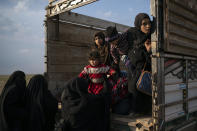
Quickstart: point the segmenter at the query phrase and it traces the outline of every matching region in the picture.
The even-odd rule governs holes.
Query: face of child
[[[102,45],[103,41],[103,39],[97,36],[96,38],[95,36],[95,42],[97,46],[98,46]]]
[[[142,20],[141,27],[141,31],[146,34],[150,33],[151,25],[151,23],[149,19],[147,18],[146,18]]]
[[[100,61],[99,63],[99,59],[94,59],[96,60],[89,60],[89,62],[91,66],[95,66],[99,65]]]
[[[150,52],[151,50],[151,43],[150,39],[147,39],[144,44],[145,44],[145,45],[147,52]]]
[[[115,40],[109,43],[115,46],[117,45],[118,41],[118,39]]]

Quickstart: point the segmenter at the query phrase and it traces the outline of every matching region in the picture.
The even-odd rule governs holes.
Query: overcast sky
[[[44,53],[45,52],[44,45],[44,26],[45,10],[44,10],[48,3],[48,0],[0,0],[0,62],[0,74],[9,74],[16,70],[22,70],[27,74],[44,73]],[[149,0],[100,0],[96,2],[79,8],[72,11],[82,14],[103,19],[122,24],[133,26],[134,19],[136,15],[140,12],[145,12],[150,14],[150,4]]]

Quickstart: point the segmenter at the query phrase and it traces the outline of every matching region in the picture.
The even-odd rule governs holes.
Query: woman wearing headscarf
[[[26,131],[52,131],[54,128],[55,120],[55,116],[57,109],[58,104],[56,100],[48,89],[48,85],[46,79],[41,75],[36,75],[32,77],[29,82],[26,94],[26,107],[28,112],[26,128]]]
[[[3,131],[24,131],[23,127],[26,114],[24,100],[24,96],[26,85],[25,75],[24,72],[20,71],[15,71],[9,78],[6,83],[1,94],[0,101],[0,130]]]
[[[65,87],[61,97],[62,103],[62,110],[65,126],[67,125],[68,126],[64,128],[64,131],[109,131],[109,125],[110,121],[109,117],[110,113],[109,107],[110,96],[109,92],[110,90],[107,85],[106,81],[103,83],[104,87],[102,91],[97,95],[92,94],[88,92],[88,82],[87,80],[82,78],[76,77],[69,81],[68,82]]]
[[[130,95],[129,96],[132,101],[132,107],[134,112],[144,112],[143,109],[147,110],[151,110],[149,107],[151,106],[151,102],[146,102],[148,104],[144,104],[144,107],[143,104],[147,99],[149,101],[149,96],[146,100],[146,95],[136,90],[136,83],[138,79],[143,68],[142,64],[143,65],[147,62],[146,66],[148,67],[144,68],[150,71],[151,69],[150,52],[147,53],[147,51],[145,47],[145,41],[150,40],[151,27],[151,23],[150,18],[146,13],[139,13],[135,18],[134,27],[129,28],[126,32],[120,35],[117,33],[116,29],[113,29],[116,27],[109,27],[107,31],[108,41],[112,43],[113,45],[110,50],[113,58],[116,63],[119,63],[120,59],[123,61],[126,66],[128,70],[128,88]],[[144,109],[145,105],[146,105],[150,106]]]
[[[151,111],[152,105],[152,97],[145,94],[137,90],[136,85],[138,79],[142,71],[142,70],[151,72],[151,57],[150,59],[151,51],[151,44],[150,40],[151,40],[150,36],[151,28],[151,23],[150,19],[148,15],[144,13],[140,13],[136,16],[135,23],[134,21],[135,27],[130,28],[127,32],[127,37],[129,46],[131,47],[128,52],[128,57],[130,61],[130,65],[132,70],[128,70],[128,89],[129,91],[132,95],[132,109],[134,113],[148,113],[148,115]]]
[[[129,80],[128,85],[129,92],[132,94],[132,109],[134,113],[137,113],[150,114],[152,110],[152,97],[148,95],[143,92],[140,92],[136,87],[137,82],[142,72],[142,71],[146,71],[151,72],[151,56],[150,58],[151,52],[151,44],[150,39],[148,39],[138,48],[133,47],[135,48],[130,52],[129,53],[129,57],[131,60],[131,64],[136,68],[131,72],[130,73],[128,79]]]

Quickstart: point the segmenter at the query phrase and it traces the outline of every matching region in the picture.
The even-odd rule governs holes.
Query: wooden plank
[[[186,55],[193,56],[197,56],[197,41],[196,37],[197,33],[197,19],[195,19],[197,16],[196,2],[193,2],[196,0],[187,0],[189,1],[183,0],[168,0],[167,3],[165,11],[165,23],[167,26],[165,34],[165,52],[169,52]]]
[[[190,11],[191,12],[195,12],[197,15],[197,1],[195,0],[174,0],[175,3]]]
[[[180,27],[185,28],[189,30],[190,30],[190,32],[196,33],[197,31],[196,23],[188,21],[189,20],[184,19],[184,18],[177,15],[171,12],[168,16],[169,16],[169,22],[172,23],[173,23],[180,26]],[[170,31],[170,28],[169,29]]]
[[[169,40],[169,44],[171,44],[173,46],[179,46],[183,48],[188,48],[189,49],[196,50],[196,52],[197,52],[196,48],[197,50],[197,45],[195,41],[188,39],[184,37],[182,37],[176,34],[170,33]]]
[[[168,7],[169,11],[174,13],[182,17],[186,20],[188,20],[195,23],[197,22],[197,19],[193,19],[197,17],[197,14],[194,12],[189,11],[189,10],[184,8],[178,4],[174,3],[171,1],[169,1],[169,3],[167,7]]]
[[[189,48],[185,48],[184,46],[184,48],[180,46],[176,46],[176,42],[177,43],[176,41],[174,45],[169,45],[169,48],[165,50],[167,51],[165,52],[171,52],[183,55],[197,56],[197,52],[196,49]]]
[[[79,73],[75,72],[70,72],[56,73],[50,72],[52,73],[48,73],[49,77],[49,80],[52,81],[67,81],[79,75]]]
[[[79,26],[71,24],[65,23],[60,23],[59,34],[59,40],[64,41],[66,41],[78,43],[89,43],[89,44],[93,43],[94,37],[94,35],[98,30],[87,28],[86,28]]]
[[[143,128],[144,129],[150,129],[148,128],[152,127],[153,123],[152,122],[152,117],[150,116],[139,115],[133,116],[128,116],[122,115],[112,114],[111,117],[112,126],[115,125],[119,125],[133,127],[132,129],[133,129],[137,128],[137,124],[141,124],[142,127],[139,129]],[[122,131],[121,129],[120,131]]]
[[[96,18],[90,17],[91,16],[86,16],[84,15],[71,12],[67,13],[69,12],[66,12],[59,15],[60,20],[67,21],[80,24],[85,25],[86,25],[99,28],[104,29],[105,29],[109,26],[116,26],[117,30],[121,32],[127,31],[126,30],[130,27],[125,25],[124,25],[108,21]]]
[[[57,40],[58,38],[57,39],[58,33],[58,27],[59,29],[57,20],[52,20],[48,19],[47,22],[47,40]]]
[[[83,58],[85,57],[80,57],[66,56],[59,56],[55,55],[57,56],[48,56],[48,64],[53,65],[63,65],[67,64],[68,65],[78,64],[82,65],[80,64],[87,65],[88,63],[88,59],[87,57]]]
[[[81,65],[78,64],[74,65],[49,65],[48,68],[48,72],[50,73],[54,72],[53,73],[57,72],[56,73],[68,72],[72,73],[71,72],[75,73],[73,72],[80,73],[82,71],[85,65]]]
[[[73,46],[80,47],[88,47],[89,48],[93,43],[78,42],[66,41],[54,40],[50,40],[46,43],[49,44],[46,46],[57,46],[55,45],[59,46],[57,45],[62,46],[60,45],[64,46],[75,47]]]
[[[47,9],[48,11],[49,9],[49,14],[46,16],[51,17],[53,16],[64,12],[69,11],[76,8],[92,3],[98,1],[96,0],[62,0],[52,3],[50,3]]]
[[[54,45],[50,44],[50,46],[48,43],[48,52],[51,52],[47,55],[50,56],[61,56],[76,57],[82,57],[87,58],[87,53],[89,52],[90,48],[86,47],[75,46],[74,44],[74,46],[68,45],[64,44],[66,45]]]
[[[169,23],[169,28],[170,28],[169,32],[180,36],[191,40],[195,42],[196,42],[197,45],[197,32],[196,30],[196,32],[194,32],[190,30],[189,31],[186,27],[185,29],[184,26],[179,26],[175,24],[171,23]],[[197,28],[197,23],[195,27],[194,25],[193,28],[196,28],[197,31]]]

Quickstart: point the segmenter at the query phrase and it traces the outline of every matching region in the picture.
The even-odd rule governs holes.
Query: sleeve
[[[128,33],[126,32],[124,33],[120,36],[120,37],[117,47],[119,54],[124,55],[128,54],[129,45],[128,42],[127,38],[128,40],[127,36],[128,38]]]
[[[132,49],[133,47],[133,43],[135,36],[136,33],[134,32],[136,32],[134,28],[131,28],[125,32],[125,36],[128,46],[128,50]]]
[[[117,71],[113,70],[115,69],[109,68],[108,74],[111,76],[112,75]]]
[[[88,75],[87,71],[87,67],[84,67],[84,69],[78,76],[78,77],[86,79]]]
[[[112,57],[114,62],[117,64],[119,63],[120,59],[119,52],[115,46],[114,45],[110,45],[110,53]]]

